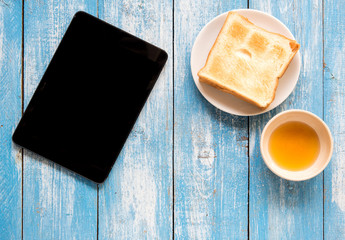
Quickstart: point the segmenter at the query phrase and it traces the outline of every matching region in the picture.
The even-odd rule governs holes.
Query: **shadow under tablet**
[[[84,12],[77,12],[73,18],[66,32],[13,135],[13,141],[23,147],[32,151],[97,183],[101,183],[106,179],[155,83],[167,59],[166,52],[136,37],[131,35]]]

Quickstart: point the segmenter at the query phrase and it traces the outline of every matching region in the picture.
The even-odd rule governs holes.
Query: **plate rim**
[[[296,60],[298,64],[297,74],[297,78],[293,87],[290,93],[276,106],[272,108],[267,108],[261,111],[253,113],[245,114],[236,113],[229,111],[223,107],[217,104],[217,100],[216,100],[209,96],[204,93],[200,88],[198,84],[202,84],[199,82],[199,78],[195,79],[193,72],[193,52],[195,52],[196,43],[200,40],[202,33],[204,33],[209,25],[210,25],[219,18],[222,17],[230,12],[236,12],[240,11],[249,12],[253,12],[258,14],[262,14],[268,17],[268,18],[272,18],[276,21],[291,35],[293,40],[295,40],[295,38],[288,27],[285,24],[275,17],[265,12],[259,10],[253,9],[233,9],[222,13],[216,16],[211,20],[203,26],[203,27],[199,32],[197,36],[194,41],[190,57],[190,64],[192,77],[195,84],[198,90],[205,99],[212,105],[218,109],[229,114],[237,116],[256,116],[270,111],[276,108],[282,104],[292,93],[295,89],[297,85],[299,79],[301,68],[301,60],[300,51],[297,52],[293,59],[297,59]]]

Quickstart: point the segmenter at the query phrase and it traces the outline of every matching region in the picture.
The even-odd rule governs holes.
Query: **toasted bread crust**
[[[205,66],[198,72],[199,80],[216,88],[224,92],[229,93],[235,96],[264,110],[272,103],[275,97],[276,90],[279,82],[279,78],[282,77],[298,50],[299,50],[300,46],[296,41],[288,38],[280,34],[270,32],[262,28],[255,25],[246,18],[234,12],[229,12],[226,18],[225,22],[220,31],[208,55]],[[240,17],[249,24],[254,26],[258,28],[267,33],[273,34],[281,37],[289,41],[289,45],[291,49],[291,54],[288,60],[281,66],[280,71],[276,76],[275,81],[273,95],[269,102],[263,105],[256,101],[250,98],[238,91],[229,87],[223,83],[214,78],[209,77],[205,74],[201,74],[206,68],[210,61],[210,56],[216,45],[219,40],[220,36],[224,30],[226,24],[230,17],[235,14]]]
[[[221,83],[215,84],[214,81],[210,80],[209,78],[199,77],[200,82],[203,82],[216,88],[224,92],[229,93],[245,101],[254,105],[255,105],[263,110],[267,108],[269,106],[262,106],[258,104],[258,103],[254,101],[249,98],[248,98],[244,95],[238,92],[233,90],[222,84]]]
[[[209,60],[211,53],[215,46],[219,38],[221,33],[224,29],[225,28],[225,24],[223,24],[223,25],[217,36],[217,37],[211,49],[208,54],[208,56],[206,60],[206,62],[203,68],[200,69],[198,73],[199,78],[201,78],[199,74],[202,70],[204,70],[206,66],[209,61]],[[229,18],[233,13],[230,11],[227,16],[225,22],[227,22]]]

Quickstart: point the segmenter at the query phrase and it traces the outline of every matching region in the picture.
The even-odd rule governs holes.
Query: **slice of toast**
[[[278,84],[278,80],[284,73],[300,46],[296,41],[287,38],[279,34],[269,32],[253,24],[246,18],[234,12],[229,12],[225,22],[208,56],[205,66],[198,72],[199,80],[210,85],[240,98],[262,109],[266,108],[273,102]]]

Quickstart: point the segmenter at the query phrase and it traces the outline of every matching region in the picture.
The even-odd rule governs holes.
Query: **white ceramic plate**
[[[201,93],[211,104],[220,109],[231,114],[245,116],[257,115],[271,110],[281,104],[291,93],[294,89],[297,83],[300,71],[301,61],[299,51],[295,56],[282,78],[279,79],[279,84],[276,91],[275,99],[267,109],[262,110],[252,105],[229,94],[223,92],[206,84],[199,82],[198,72],[205,64],[209,52],[214,43],[223,24],[227,16],[227,12],[218,16],[211,21],[201,30],[194,43],[191,54],[191,69],[194,80],[197,87]],[[293,35],[284,24],[274,17],[263,12],[247,9],[242,9],[238,10],[233,10],[244,16],[256,25],[268,30],[269,31],[281,34],[291,39],[294,39]]]

